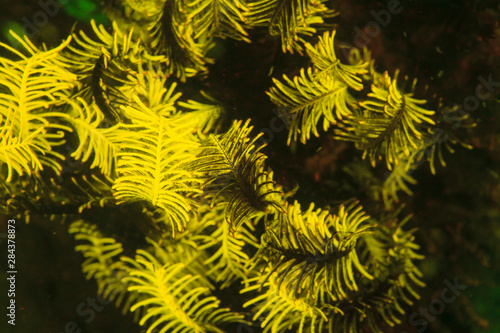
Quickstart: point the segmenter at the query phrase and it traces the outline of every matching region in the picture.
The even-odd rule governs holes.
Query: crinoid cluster
[[[70,234],[77,240],[76,250],[84,256],[83,273],[96,282],[101,296],[113,302],[125,312],[131,311],[148,332],[233,332],[248,326],[259,326],[263,332],[383,332],[385,325],[396,326],[405,315],[405,308],[419,298],[419,288],[424,286],[416,261],[421,259],[412,231],[405,228],[412,215],[401,218],[397,192],[411,193],[412,171],[425,161],[444,163],[441,150],[460,140],[440,126],[442,114],[453,110],[427,110],[424,101],[403,88],[397,74],[376,72],[369,50],[351,50],[349,59],[339,60],[335,54],[334,31],[326,22],[339,14],[326,6],[327,1],[297,0],[218,1],[214,0],[122,1],[105,9],[113,22],[108,28],[92,22],[93,34],[75,31],[56,47],[35,46],[28,38],[14,35],[22,49],[1,45],[10,56],[0,58],[0,131],[1,211],[6,214],[50,214],[64,217]],[[309,61],[309,66],[296,71],[297,76],[274,79],[266,94],[288,120],[288,144],[306,144],[312,135],[333,135],[337,141],[349,141],[361,152],[346,172],[358,181],[360,189],[368,183],[370,196],[378,206],[370,216],[360,200],[352,199],[340,203],[333,197],[329,206],[305,205],[292,198],[297,190],[285,189],[275,181],[260,139],[263,133],[252,131],[251,119],[234,119],[229,126],[223,126],[224,103],[211,97],[209,84],[202,92],[186,97],[182,85],[205,75],[214,61],[208,55],[216,40],[229,38],[244,43],[252,43],[251,32],[268,27],[269,34],[279,36],[283,52],[296,52]],[[120,233],[120,222],[130,211],[139,211],[141,219],[136,222],[142,241],[133,243]],[[239,297],[220,297],[227,288],[241,292]],[[382,165],[389,176],[377,177],[371,170]]]

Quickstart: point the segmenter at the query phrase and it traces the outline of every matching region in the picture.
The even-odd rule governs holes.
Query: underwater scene
[[[500,0],[117,0],[0,0],[0,266],[2,317],[0,332],[88,333],[499,333],[500,321]]]

